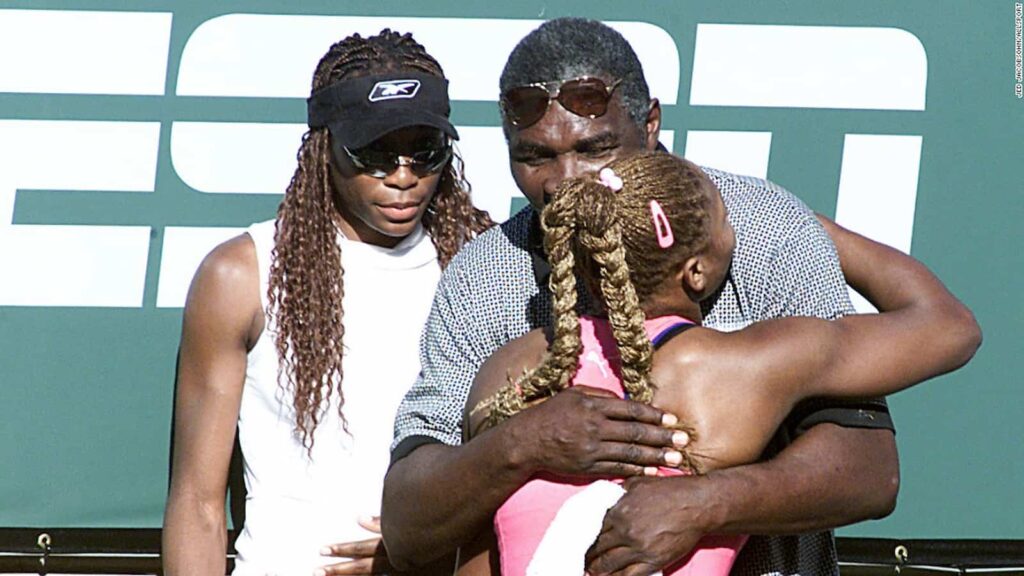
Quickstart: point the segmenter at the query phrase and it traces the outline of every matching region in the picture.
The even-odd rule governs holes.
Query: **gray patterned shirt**
[[[406,396],[396,416],[392,461],[400,459],[422,444],[436,442],[454,445],[461,444],[463,408],[477,370],[497,348],[535,328],[549,324],[551,299],[537,264],[541,258],[531,246],[531,227],[536,226],[534,212],[528,207],[469,244],[452,260],[442,276],[421,341],[422,372]],[[815,316],[831,320],[853,311],[833,243],[808,207],[790,193],[769,181],[703,168],[721,191],[737,240],[731,271],[720,293],[705,306],[704,325],[721,330],[736,330],[760,320],[784,316]],[[826,575],[839,574],[831,531],[794,537],[755,537],[747,541],[732,574],[781,574]],[[883,402],[849,405],[832,403],[799,407],[773,444],[782,447],[789,436],[817,422],[828,421],[850,426],[892,427]]]

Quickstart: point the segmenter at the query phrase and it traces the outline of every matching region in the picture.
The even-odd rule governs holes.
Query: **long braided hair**
[[[649,403],[654,395],[650,377],[653,349],[644,328],[645,317],[641,304],[657,290],[679,263],[707,248],[709,241],[709,179],[692,163],[667,153],[646,152],[613,162],[609,166],[624,184],[618,193],[590,176],[564,181],[541,215],[545,246],[552,270],[549,283],[553,296],[553,339],[541,363],[479,404],[490,409],[483,426],[492,426],[522,410],[532,402],[566,389],[575,375],[582,350],[577,304],[576,273],[580,274],[590,290],[604,306],[620,355],[623,386],[633,400]],[[676,242],[668,249],[658,247],[650,206],[655,199],[660,204],[670,224]]]
[[[314,445],[313,433],[326,412],[332,394],[338,394],[338,411],[344,426],[342,380],[343,309],[343,272],[334,216],[334,192],[330,175],[330,138],[327,128],[311,129],[303,137],[297,156],[298,164],[278,211],[268,291],[269,309],[276,323],[276,347],[280,360],[279,379],[286,394],[292,395],[297,431],[309,452]],[[334,44],[317,64],[312,83],[312,92],[343,79],[381,72],[416,71],[444,77],[442,68],[411,35],[384,29],[380,34],[364,38],[356,33]],[[470,186],[464,177],[461,158],[456,153],[444,170],[421,223],[437,249],[440,266],[445,267],[462,245],[494,224],[486,212],[473,208],[470,197]]]

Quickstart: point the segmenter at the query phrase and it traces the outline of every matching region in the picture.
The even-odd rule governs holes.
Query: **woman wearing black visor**
[[[242,450],[247,491],[245,526],[240,528],[234,574],[325,574],[330,544],[374,538],[373,517],[378,515],[394,412],[419,370],[418,341],[441,271],[462,245],[492,224],[487,214],[474,208],[451,141],[459,136],[449,121],[447,82],[439,65],[412,37],[385,30],[373,37],[351,36],[333,45],[317,66],[308,105],[308,131],[298,152],[298,165],[274,221],[259,223],[210,252],[195,275],[185,306],[178,375],[172,479],[164,526],[165,574],[225,574],[225,489],[236,426]]]

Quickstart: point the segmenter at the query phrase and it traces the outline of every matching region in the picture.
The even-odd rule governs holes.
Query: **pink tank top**
[[[543,474],[534,477],[509,497],[495,514],[494,525],[500,552],[501,572],[503,576],[576,576],[583,574],[583,556],[600,531],[605,511],[621,496],[622,490],[606,481],[588,481]],[[583,347],[573,385],[581,384],[610,391],[623,398],[624,394],[619,374],[619,353],[607,320],[584,316],[581,320],[581,338]],[[727,575],[740,549],[746,540],[746,536],[707,536],[700,541],[694,552],[664,570],[665,575]],[[649,338],[653,338],[677,323],[693,323],[678,316],[666,316],[645,321],[645,328]],[[659,475],[677,475],[682,473],[675,469],[661,468]]]

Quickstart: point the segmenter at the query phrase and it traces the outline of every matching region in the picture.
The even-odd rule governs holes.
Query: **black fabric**
[[[443,78],[420,72],[393,72],[345,79],[316,91],[307,100],[307,123],[310,128],[329,128],[331,134],[341,145],[351,148],[359,148],[370,143],[391,131],[404,127],[422,125],[438,128],[454,139],[458,139],[458,133],[448,119],[450,108],[447,90],[448,82]]]
[[[955,568],[963,575],[969,567],[982,574],[985,568],[1003,568],[1002,574],[1024,574],[1024,540],[982,540],[978,539],[922,540],[905,540],[874,538],[836,538],[840,557],[844,562],[887,565],[892,566],[908,562],[913,566],[935,566]],[[901,546],[906,549],[906,561],[901,562],[895,552]],[[889,568],[888,573],[893,575],[893,569]],[[1017,568],[1011,571],[1004,568]]]
[[[656,350],[660,348],[669,341],[676,336],[696,326],[696,325],[690,322],[679,322],[670,326],[655,336],[651,341],[653,348]]]
[[[787,423],[797,436],[816,424],[831,423],[846,427],[869,428],[881,428],[896,431],[887,405],[883,398],[849,400],[830,398],[828,399],[810,399],[798,404],[791,414]]]
[[[801,402],[792,411],[769,443],[763,455],[764,458],[772,458],[790,444],[799,436],[818,424],[832,424],[848,428],[885,429],[895,433],[895,427],[884,399],[862,399],[812,398]]]
[[[419,447],[429,444],[444,444],[439,440],[429,436],[416,435],[408,437],[403,440],[391,451],[389,468],[397,462],[410,454]]]

